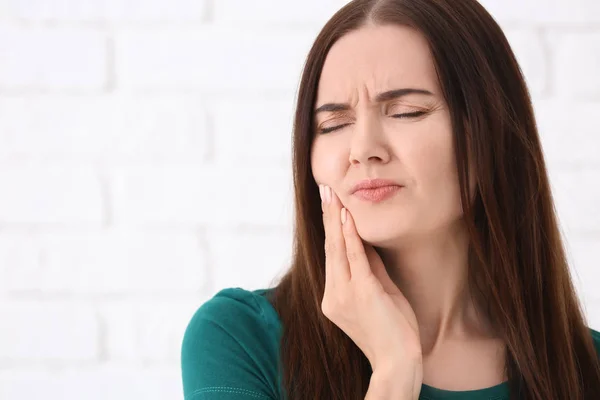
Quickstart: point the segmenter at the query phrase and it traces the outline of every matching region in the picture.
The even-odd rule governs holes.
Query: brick
[[[265,231],[256,229],[234,232],[227,230],[212,230],[208,236],[209,247],[214,265],[211,276],[213,285],[212,290],[217,291],[222,288],[239,286],[248,289],[256,289],[274,286],[275,281],[290,267],[292,250],[292,230],[288,228],[280,231]]]
[[[545,94],[548,89],[548,74],[547,59],[541,38],[536,32],[526,29],[504,29],[505,34],[521,68],[525,77],[528,88],[533,96]]]
[[[100,96],[40,95],[0,98],[0,157],[10,160],[17,157],[21,160],[26,158],[64,161],[68,160],[88,162],[92,160],[113,161],[144,161],[187,160],[200,162],[208,155],[208,135],[207,120],[203,102],[198,96],[174,95],[145,95],[117,94]]]
[[[92,169],[83,167],[77,168],[58,166],[41,166],[0,168],[0,190],[3,194],[0,198],[0,223],[43,224],[82,224],[98,226],[104,222],[105,212],[100,181]]]
[[[12,292],[29,292],[40,291],[47,293],[104,294],[167,294],[198,293],[205,285],[205,256],[198,239],[192,234],[167,232],[148,233],[124,230],[95,233],[55,233],[39,236],[36,241],[44,258],[37,266],[32,263],[31,268],[20,268],[19,263],[7,266],[7,285]]]
[[[21,302],[3,302],[0,306],[0,316],[6,329],[0,330],[0,359],[6,359],[26,361],[93,361],[99,354],[98,322],[93,309],[89,306],[82,304],[51,302],[39,303],[35,301]]]
[[[594,298],[586,297],[582,300],[583,304],[585,313],[588,320],[588,326],[600,332],[600,300]]]
[[[116,68],[119,85],[125,88],[198,89],[217,92],[228,91],[246,91],[295,90],[299,82],[301,69],[313,39],[313,34],[309,32],[265,31],[237,28],[226,28],[207,27],[195,29],[185,30],[124,31],[116,36]]]
[[[0,233],[0,294],[8,292],[11,285],[11,271],[29,271],[30,275],[40,271],[40,266],[39,262],[40,254],[39,247],[34,244],[30,234],[13,234],[6,232]]]
[[[593,183],[600,182],[600,169],[596,168],[574,169],[562,169],[558,168],[550,171],[550,179],[553,189],[557,211],[562,225],[564,229],[568,234],[575,233],[596,233],[600,232],[600,212],[597,205],[600,203],[600,186]]]
[[[219,101],[212,105],[214,112],[214,136],[216,156],[216,160],[219,164],[254,165],[272,165],[277,164],[291,166],[291,148],[294,112],[295,106],[293,96],[289,96],[284,98],[259,100],[249,103],[242,99],[236,99],[225,101]]]
[[[92,22],[107,21],[130,22],[158,22],[167,21],[172,22],[201,21],[206,17],[207,5],[207,0],[171,0],[167,6],[162,0],[130,0],[126,1],[112,0],[79,1],[75,0],[52,1],[34,0],[10,0],[10,16],[25,20],[40,21],[79,21]]]
[[[242,0],[219,0],[214,3],[214,19],[216,23],[230,23],[271,24],[310,23],[323,24],[346,2],[338,0],[311,0],[300,2],[286,2],[275,0],[259,0],[250,2]]]
[[[548,34],[549,40],[554,50],[553,55],[554,73],[552,77],[557,95],[562,98],[582,100],[587,99],[596,101],[600,99],[600,76],[598,72],[600,64],[600,33],[573,33],[553,32]]]
[[[600,258],[600,235],[591,235],[573,234],[566,237],[566,245],[571,267],[573,279],[584,298],[591,300],[600,301],[600,296],[597,289],[597,283],[600,278],[600,274],[598,268],[598,261]]]
[[[78,89],[86,91],[103,89],[107,83],[107,35],[103,33],[85,29],[31,28],[25,29],[5,26],[0,28],[0,52],[2,59],[0,66],[0,88],[17,89]]]
[[[68,368],[52,371],[48,369],[36,368],[5,370],[0,370],[0,399],[47,399],[78,400],[83,397],[87,400],[128,400],[132,399],[159,400],[181,398],[183,394],[181,383],[181,374],[177,367],[173,366],[167,367],[139,368],[123,367],[109,365],[100,367],[86,368]]]
[[[181,343],[186,328],[194,312],[207,297],[203,297],[185,302],[166,299],[146,301],[112,301],[100,306],[101,317],[105,325],[107,356],[109,362],[128,363],[152,363],[152,365],[164,363],[178,364],[181,352]]]
[[[541,141],[548,162],[554,165],[595,166],[600,165],[600,159],[598,155],[600,147],[600,138],[597,134],[597,129],[595,125],[590,123],[600,112],[600,103],[596,103],[581,101],[574,102],[562,99],[544,99],[534,101],[535,114]]]
[[[496,18],[503,21],[513,23],[544,25],[562,25],[571,24],[590,25],[600,22],[600,4],[595,0],[572,0],[568,2],[561,0],[480,0],[479,2]]]
[[[205,225],[209,227],[228,227],[244,225],[283,227],[290,225],[293,211],[291,173],[284,169],[268,167],[217,167],[171,166],[159,168],[148,166],[115,169],[112,174],[114,216],[117,223],[140,226],[151,226],[173,224],[186,226]]]

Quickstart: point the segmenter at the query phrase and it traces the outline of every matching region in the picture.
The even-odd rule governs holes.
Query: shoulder
[[[590,328],[589,327],[593,341],[594,343],[594,345],[599,356],[600,356],[600,332],[594,329]]]
[[[187,327],[184,338],[196,337],[205,334],[246,334],[249,329],[253,331],[264,329],[270,330],[277,329],[279,324],[278,317],[267,298],[268,293],[273,289],[264,289],[248,290],[238,287],[222,289],[199,307],[192,317]],[[215,331],[215,327],[219,327],[221,330]]]
[[[278,350],[280,330],[278,317],[266,296],[271,289],[246,290],[241,288],[227,288],[221,290],[200,306],[191,318],[184,335],[181,350],[181,365],[185,399],[189,400],[212,399],[211,394],[218,393],[219,399],[230,398],[249,398],[270,399],[277,398],[278,382]]]
[[[226,288],[221,290],[200,306],[193,316],[190,322],[190,328],[198,324],[202,324],[202,321],[207,318],[214,319],[216,316],[221,322],[225,322],[233,316],[238,316],[242,315],[256,319],[260,321],[264,316],[264,304],[262,304],[261,295],[267,289],[261,289],[256,291],[252,291],[237,287],[235,288]]]

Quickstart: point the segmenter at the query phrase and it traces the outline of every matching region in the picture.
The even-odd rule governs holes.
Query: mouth
[[[366,201],[378,203],[390,198],[398,193],[403,187],[399,185],[387,185],[383,186],[361,189],[357,190],[352,194],[360,199]]]

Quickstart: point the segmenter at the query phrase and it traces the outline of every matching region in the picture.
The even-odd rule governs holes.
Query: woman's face
[[[417,238],[441,232],[462,217],[449,112],[440,90],[432,57],[426,39],[413,29],[392,25],[378,26],[368,25],[345,35],[334,44],[327,56],[319,82],[315,110],[327,104],[336,104],[314,114],[316,132],[311,153],[311,164],[314,178],[317,183],[330,186],[355,219],[358,232],[365,241],[376,246],[392,245],[402,239]],[[402,186],[385,199],[378,201],[369,200],[352,193],[352,187],[363,179],[387,178]],[[399,96],[381,94],[408,88],[431,92],[432,94],[411,93]],[[413,117],[409,113],[423,113]]]

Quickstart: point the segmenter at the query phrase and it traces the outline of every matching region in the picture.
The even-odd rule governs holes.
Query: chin
[[[393,219],[391,219],[383,223],[375,223],[372,221],[365,223],[361,223],[356,220],[357,231],[359,235],[366,243],[376,247],[388,247],[405,237],[407,237],[409,233],[409,229],[404,224],[398,223]]]

